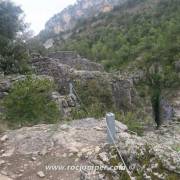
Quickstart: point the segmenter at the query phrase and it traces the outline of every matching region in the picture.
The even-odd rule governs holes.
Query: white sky
[[[43,29],[46,22],[54,15],[62,10],[66,7],[71,4],[73,4],[77,1],[75,0],[11,0],[14,2],[18,5],[20,5],[24,12],[26,16],[26,17],[25,21],[31,24],[31,26],[30,28],[35,32],[33,33],[37,34]]]

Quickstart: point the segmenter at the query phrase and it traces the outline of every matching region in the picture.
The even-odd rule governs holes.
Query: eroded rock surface
[[[37,180],[42,179],[63,179],[67,180],[78,179],[87,179],[88,176],[91,179],[108,179],[109,175],[114,178],[117,178],[122,174],[118,171],[105,171],[101,172],[97,171],[93,174],[90,172],[85,172],[73,170],[68,171],[60,169],[58,170],[47,169],[52,166],[66,166],[70,165],[85,166],[103,165],[110,166],[113,161],[115,166],[117,162],[122,163],[118,158],[117,153],[114,147],[107,144],[107,131],[105,119],[101,119],[97,120],[89,117],[88,119],[76,120],[66,123],[61,123],[53,125],[46,125],[44,124],[31,127],[26,127],[16,130],[6,132],[0,135],[1,142],[0,145],[0,177],[8,178],[14,180],[25,180],[32,179]],[[127,127],[121,123],[116,122],[117,137],[116,142],[119,149],[125,159],[125,161],[129,167],[133,164],[139,167],[144,174],[145,179],[153,179],[154,176],[161,176],[165,178],[171,175],[178,178],[180,174],[179,144],[180,134],[180,128],[178,124],[173,124],[168,127],[164,127],[157,131],[148,132],[145,136],[141,137],[129,133]]]
[[[89,17],[91,17],[97,15],[102,12],[108,12],[112,10],[114,6],[119,5],[125,2],[127,0],[113,0],[109,1],[105,0],[97,0],[99,1],[93,0],[81,0],[76,3],[76,4],[65,9],[61,12],[53,17],[46,23],[46,28],[44,29],[48,32],[52,32],[56,34],[58,34],[62,32],[64,32],[73,28],[74,28],[78,20],[82,18],[83,16],[83,19]]]
[[[58,62],[64,64],[68,65],[72,68],[79,70],[94,71],[102,71],[100,72],[104,71],[104,70],[103,66],[97,63],[90,61],[85,58],[80,57],[82,56],[77,55],[77,53],[69,51],[61,51],[57,52],[51,53],[47,56],[53,59],[58,59]]]
[[[65,95],[69,93],[69,83],[71,82],[75,84],[78,82],[80,83],[80,86],[87,86],[87,82],[93,81],[97,84],[100,84],[103,89],[110,92],[110,95],[114,103],[119,110],[127,110],[128,108],[132,109],[132,106],[136,106],[140,101],[138,100],[138,96],[131,80],[119,75],[115,75],[108,73],[104,72],[102,66],[95,63],[90,62],[87,60],[79,58],[78,59],[76,54],[66,52],[62,53],[63,52],[59,53],[53,53],[49,56],[54,58],[36,58],[32,59],[32,66],[36,74],[43,75],[47,75],[53,77],[56,83],[59,88],[60,93]],[[78,66],[83,66],[79,69]]]

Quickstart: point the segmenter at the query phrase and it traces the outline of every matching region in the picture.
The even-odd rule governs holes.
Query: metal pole
[[[115,115],[112,113],[107,113],[106,116],[107,130],[107,139],[109,144],[113,144],[114,140],[116,137],[115,122]]]
[[[69,90],[70,88],[69,94],[72,95],[73,95],[73,87],[72,83],[69,83]]]

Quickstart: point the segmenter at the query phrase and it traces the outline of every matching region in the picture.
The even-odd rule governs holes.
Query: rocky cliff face
[[[134,85],[137,80],[130,76],[106,73],[101,65],[90,61],[81,57],[73,52],[56,52],[54,53],[50,53],[48,57],[44,57],[36,56],[32,58],[31,63],[35,74],[40,77],[45,77],[52,78],[55,82],[58,88],[57,91],[52,94],[52,98],[56,101],[60,109],[64,115],[68,115],[72,108],[77,106],[78,104],[76,97],[68,95],[70,92],[69,83],[80,86],[80,92],[77,88],[78,93],[81,94],[81,88],[85,90],[90,89],[95,85],[97,85],[107,93],[103,95],[107,100],[106,94],[111,99],[113,104],[117,109],[119,111],[125,112],[140,109],[144,112],[150,117],[152,117],[152,111],[150,99],[144,99],[140,98],[138,94]],[[174,117],[175,120],[180,118],[179,108],[180,110],[179,101],[179,89],[173,91],[172,96],[164,95],[165,99],[161,103],[161,116],[162,120],[168,122]],[[0,78],[0,99],[7,95],[14,81],[20,80],[24,78],[24,76],[19,76],[8,76]],[[97,92],[96,91],[94,95],[95,97]]]
[[[104,71],[102,65],[95,63],[81,57],[75,53],[70,51],[68,52],[57,52],[48,54],[49,57],[37,57],[32,59],[32,65],[36,74],[41,75],[46,75],[52,77],[55,81],[58,87],[58,89],[61,95],[68,95],[69,91],[69,83],[78,84],[86,89],[90,88],[90,86],[95,83],[101,86],[101,88],[108,92],[111,98],[113,103],[118,111],[124,111],[122,112],[132,111],[140,109],[151,117],[153,115],[152,111],[150,98],[146,97],[145,99],[140,98],[138,94],[134,85],[142,75],[136,75],[114,74],[108,73]],[[172,93],[165,93],[164,98],[161,102],[161,116],[162,122],[170,122],[174,117],[177,121],[180,117],[179,108],[180,110],[179,102],[179,89],[173,91],[172,96],[166,96]],[[73,107],[75,103],[71,97],[70,103],[63,102],[61,106],[66,107]],[[65,104],[74,104],[72,105],[67,105]],[[57,95],[55,99],[58,99]],[[82,93],[81,91],[77,93]]]
[[[31,63],[34,70],[36,74],[41,75],[45,75],[53,77],[55,81],[58,86],[58,89],[60,93],[65,95],[69,93],[69,84],[71,81],[74,85],[78,84],[78,86],[85,87],[85,89],[89,88],[88,86],[95,84],[100,85],[103,90],[108,92],[115,106],[120,110],[127,110],[137,105],[138,100],[138,96],[133,85],[133,82],[129,79],[122,76],[110,74],[103,71],[103,67],[99,64],[94,63],[86,59],[82,58],[78,55],[72,52],[56,52],[58,53],[53,53],[48,56],[50,57],[33,58]],[[82,92],[77,92],[80,93]]]
[[[82,58],[81,56],[77,55],[77,53],[70,51],[58,51],[60,52],[49,53],[48,57],[54,59],[58,59],[58,62],[64,64],[68,65],[73,68],[79,70],[94,71],[98,71],[103,72],[104,70],[104,69],[103,65],[95,63],[86,59],[87,58]]]
[[[89,17],[98,15],[100,13],[108,12],[112,10],[114,6],[118,5],[126,1],[127,0],[78,0],[76,4],[68,7],[58,14],[57,14],[49,20],[46,24],[46,30],[52,32],[56,34],[69,30],[75,27],[76,24],[79,19],[83,19]]]
[[[119,75],[115,75],[105,72],[102,65],[95,63],[81,57],[73,52],[57,52],[55,53],[50,53],[48,57],[41,57],[37,55],[32,58],[30,63],[34,71],[35,76],[42,78],[51,78],[55,83],[57,87],[55,92],[53,92],[52,97],[57,103],[63,115],[68,116],[72,108],[78,106],[77,97],[72,95],[70,92],[70,83],[72,83],[77,92],[78,96],[81,96],[86,90],[91,92],[85,96],[91,96],[99,98],[97,94],[101,92],[103,93],[100,98],[100,103],[108,104],[108,110],[113,107],[116,107],[118,111],[127,111],[139,105],[138,100],[138,96],[134,87],[132,80]],[[4,98],[9,92],[14,82],[24,79],[26,76],[22,75],[6,76],[2,76],[0,79],[0,100]]]

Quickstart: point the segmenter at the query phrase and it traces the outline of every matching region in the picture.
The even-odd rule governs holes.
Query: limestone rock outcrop
[[[127,0],[97,0],[78,0],[77,3],[65,9],[61,12],[52,17],[46,24],[45,30],[51,32],[56,33],[54,34],[59,34],[60,32],[64,32],[71,29],[75,27],[76,24],[79,19],[83,19],[97,15],[100,13],[103,13],[108,12],[112,10],[114,6],[119,5],[125,2]]]
[[[175,120],[179,120],[180,122],[180,89],[178,88],[179,89],[175,89],[171,91],[167,97],[167,99],[169,103],[171,106],[172,108],[173,106],[173,116]]]
[[[82,86],[86,86],[88,81],[94,81],[102,86],[101,88],[110,92],[114,103],[118,109],[127,110],[132,107],[137,105],[138,100],[138,96],[131,80],[125,78],[125,79],[121,76],[119,76],[104,72],[102,66],[98,64],[94,63],[82,58],[74,53],[64,53],[53,53],[48,56],[50,57],[42,58],[33,58],[31,61],[34,72],[39,75],[47,75],[53,77],[58,87],[60,94],[65,95],[69,94],[69,83],[74,83],[79,82]]]
[[[58,59],[59,63],[65,64],[68,65],[73,68],[78,70],[95,71],[102,71],[100,72],[104,71],[104,69],[102,65],[98,64],[88,60],[85,58],[80,57],[77,53],[69,51],[58,51],[60,52],[49,53],[48,56],[49,57],[53,59]]]
[[[100,119],[88,118],[65,123],[61,122],[53,125],[47,125],[43,124],[30,127],[24,127],[20,129],[8,131],[0,135],[0,139],[4,139],[0,143],[0,177],[7,179],[15,179],[26,180],[30,178],[38,180],[42,178],[39,174],[48,179],[56,179],[58,173],[62,179],[70,180],[75,179],[93,179],[93,178],[105,180],[109,177],[113,179],[118,179],[125,170],[117,171],[109,168],[109,167],[119,165],[123,166],[122,162],[119,158],[115,148],[107,144],[107,127],[105,119]],[[180,128],[176,123],[168,127],[164,127],[155,132],[153,131],[147,132],[144,136],[140,137],[130,133],[125,125],[117,121],[116,122],[117,138],[116,143],[128,167],[132,173],[132,176],[137,177],[141,175],[141,179],[147,179],[148,175],[150,180],[159,179],[155,176],[161,176],[165,179],[172,177],[179,180],[180,174],[179,144]],[[103,171],[69,171],[58,169],[58,167],[76,166],[102,166],[108,168]],[[52,170],[53,166],[57,168],[57,171]],[[5,136],[8,138],[3,138]]]

